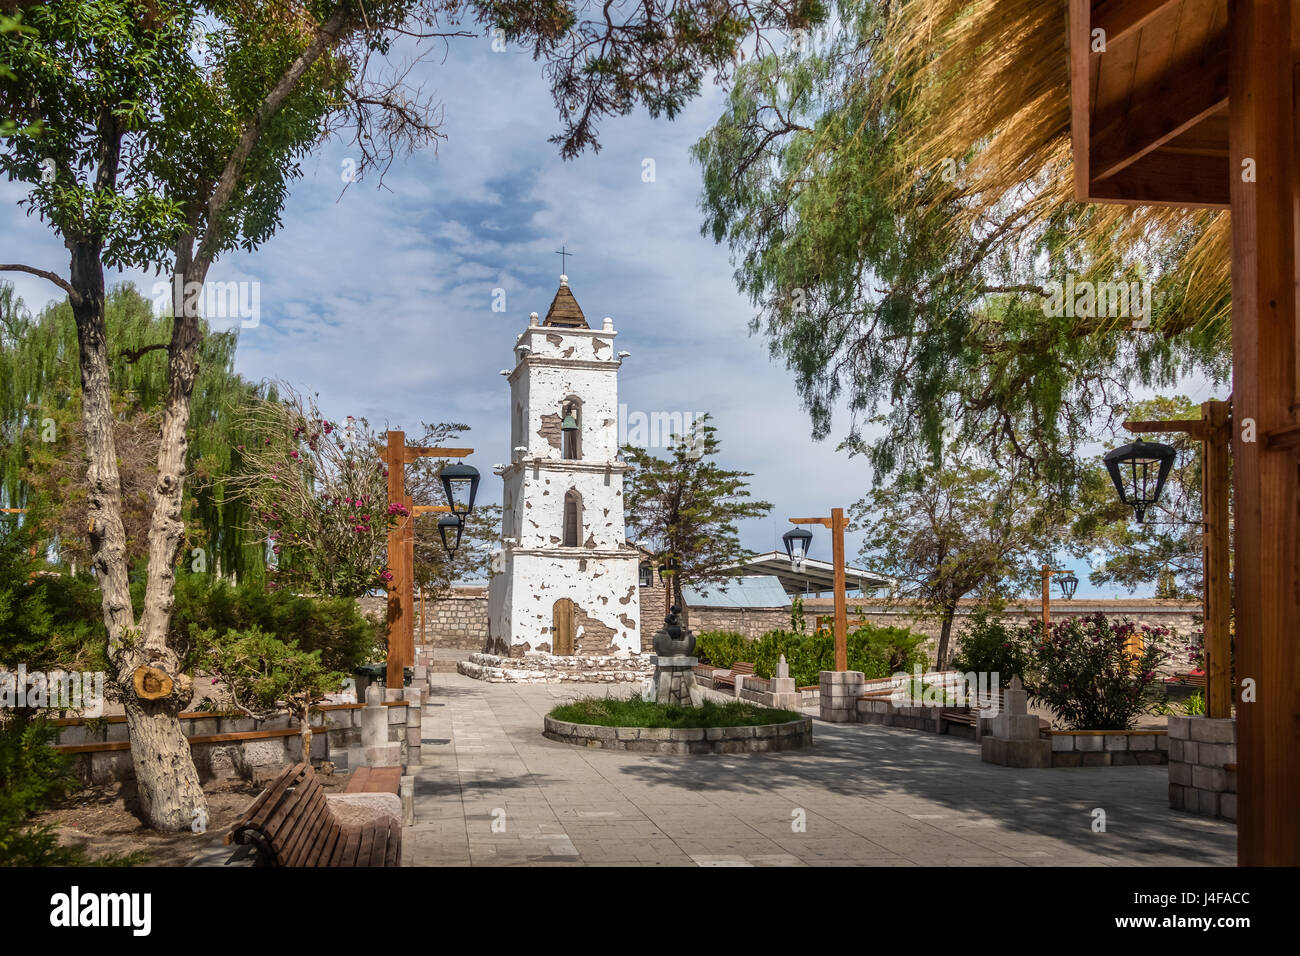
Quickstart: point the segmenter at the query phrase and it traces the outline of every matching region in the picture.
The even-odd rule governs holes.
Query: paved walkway
[[[415,826],[404,831],[403,865],[875,865],[1093,865],[1234,864],[1235,827],[1168,809],[1165,767],[1016,770],[984,764],[969,740],[861,725],[815,724],[813,750],[770,754],[662,756],[586,750],[542,738],[542,716],[560,701],[603,687],[488,684],[453,674],[434,674],[434,690],[424,716],[423,766],[415,776]],[[1093,832],[1094,809],[1105,810],[1106,833]]]

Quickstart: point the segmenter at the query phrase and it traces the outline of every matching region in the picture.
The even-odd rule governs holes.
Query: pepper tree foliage
[[[740,544],[737,522],[766,516],[772,503],[752,499],[747,486],[751,473],[723,469],[713,460],[722,445],[707,413],[694,420],[690,434],[671,436],[663,459],[645,449],[630,445],[623,447],[623,455],[630,467],[624,485],[624,512],[637,542],[677,562],[677,571],[672,576],[672,602],[681,606],[683,583],[723,582],[736,576],[736,567],[750,555]]]
[[[947,665],[953,623],[960,600],[972,596],[993,607],[1040,579],[1033,567],[1051,559],[1052,549],[1065,530],[1066,512],[1048,498],[1043,498],[1023,467],[1005,472],[971,455],[966,461],[954,455],[946,466],[909,467],[887,484],[879,485],[851,509],[855,527],[866,532],[861,554],[867,568],[895,579],[891,596],[909,599],[917,608],[941,621],[936,667]]]
[[[819,439],[832,433],[832,412],[843,405],[850,415],[842,446],[867,456],[878,476],[940,460],[946,433],[1029,463],[1046,491],[1065,494],[1081,476],[1076,450],[1129,399],[1130,385],[1167,385],[1190,367],[1226,374],[1225,338],[1181,310],[1180,286],[1169,270],[1195,236],[1187,235],[1153,247],[1129,249],[1121,265],[1074,239],[1095,212],[1083,204],[1041,212],[1033,179],[973,230],[963,228],[949,183],[963,172],[962,155],[936,168],[917,168],[917,158],[902,146],[925,120],[914,115],[915,78],[899,75],[886,39],[890,17],[908,15],[908,5],[870,0],[838,2],[834,31],[815,34],[739,68],[723,114],[693,150],[703,174],[703,233],[731,247],[737,285],[755,305],[751,331],[765,335],[773,355],[788,364]],[[1045,314],[1049,281],[1151,281],[1154,314],[1147,329],[1129,327],[1129,318]]]
[[[1132,590],[1152,580],[1153,569],[1158,569],[1156,597],[1200,600],[1203,586],[1201,442],[1182,432],[1143,434],[1143,440],[1163,442],[1174,447],[1178,453],[1158,503],[1149,510],[1145,522],[1136,524],[1131,506],[1121,503],[1105,466],[1097,458],[1080,483],[1075,517],[1069,530],[1073,553],[1088,556],[1092,569],[1088,579],[1095,585],[1113,584]],[[1199,420],[1201,408],[1183,396],[1160,397],[1133,403],[1125,417],[1129,420]],[[1110,448],[1133,439],[1108,442]]]
[[[85,452],[75,323],[67,302],[52,302],[33,317],[8,281],[0,283],[0,446],[0,503],[5,507],[27,507],[40,497],[48,507],[45,527],[55,535],[61,560],[88,567],[91,547],[85,532]],[[261,579],[261,548],[245,536],[246,508],[229,493],[224,476],[239,466],[241,437],[234,413],[236,405],[262,392],[234,372],[235,331],[206,334],[201,347],[187,452],[188,481],[185,505],[188,562],[192,569]],[[165,357],[146,346],[170,335],[171,317],[158,317],[133,285],[123,283],[107,292],[105,314],[116,417],[115,424],[130,561],[135,565],[145,557],[150,511],[149,491],[156,480],[159,411],[166,393]]]

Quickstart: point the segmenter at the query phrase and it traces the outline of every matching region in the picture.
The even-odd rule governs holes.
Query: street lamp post
[[[1052,575],[1068,575],[1068,578],[1062,578],[1063,594],[1067,600],[1072,598],[1078,580],[1069,569],[1052,569],[1050,565],[1044,564],[1041,569],[1042,590],[1041,611],[1044,633],[1048,630],[1050,623],[1050,583]],[[1066,593],[1065,581],[1073,579],[1073,584]]]
[[[404,669],[414,663],[414,520],[417,515],[430,512],[450,513],[460,519],[471,510],[478,482],[478,471],[471,466],[460,464],[446,466],[443,470],[443,484],[450,504],[439,506],[414,506],[405,489],[405,466],[423,457],[462,458],[474,453],[471,448],[406,447],[404,431],[389,430],[383,458],[388,472],[388,501],[402,505],[407,512],[388,533],[388,558],[391,577],[388,583],[386,681],[387,688],[400,689],[404,684]]]
[[[834,508],[830,517],[788,519],[795,525],[819,524],[831,530],[834,574],[834,626],[835,670],[841,672],[847,671],[847,624],[846,577],[844,535],[846,523],[843,508]],[[812,536],[808,532],[793,531],[782,536],[793,565],[796,559],[796,548],[802,545],[798,561],[807,556],[807,548]]]
[[[1210,400],[1201,404],[1201,419],[1158,421],[1126,421],[1123,426],[1132,433],[1184,433],[1202,442],[1203,603],[1204,631],[1203,643],[1206,675],[1206,716],[1213,718],[1231,718],[1231,635],[1231,595],[1229,529],[1229,477],[1228,470],[1231,406],[1228,401]]]

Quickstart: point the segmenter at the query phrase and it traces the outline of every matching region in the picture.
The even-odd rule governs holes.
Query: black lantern
[[[462,517],[472,511],[480,476],[477,469],[469,465],[457,463],[444,466],[441,472],[441,479],[449,506],[454,515]]]
[[[1058,578],[1063,595],[1066,600],[1071,600],[1073,597],[1079,582],[1078,578],[1072,573],[1068,573]]]
[[[459,546],[464,526],[463,520],[459,516],[452,514],[443,514],[438,521],[438,531],[444,547],[449,555],[454,555]]]
[[[1104,461],[1122,502],[1133,507],[1138,524],[1142,522],[1146,511],[1157,502],[1176,456],[1176,450],[1171,446],[1159,443],[1146,442],[1140,440],[1115,449],[1105,455]]]
[[[809,551],[813,535],[804,528],[797,527],[784,534],[782,539],[793,568],[802,564]]]
[[[679,566],[676,558],[670,554],[663,554],[659,560],[659,576],[662,585],[667,586],[672,575],[676,574]]]

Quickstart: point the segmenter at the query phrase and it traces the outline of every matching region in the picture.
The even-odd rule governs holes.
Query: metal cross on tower
[[[566,251],[566,248],[563,244],[561,250],[556,251],[555,254],[561,255],[562,259],[562,273],[567,275],[566,258],[575,255]]]

